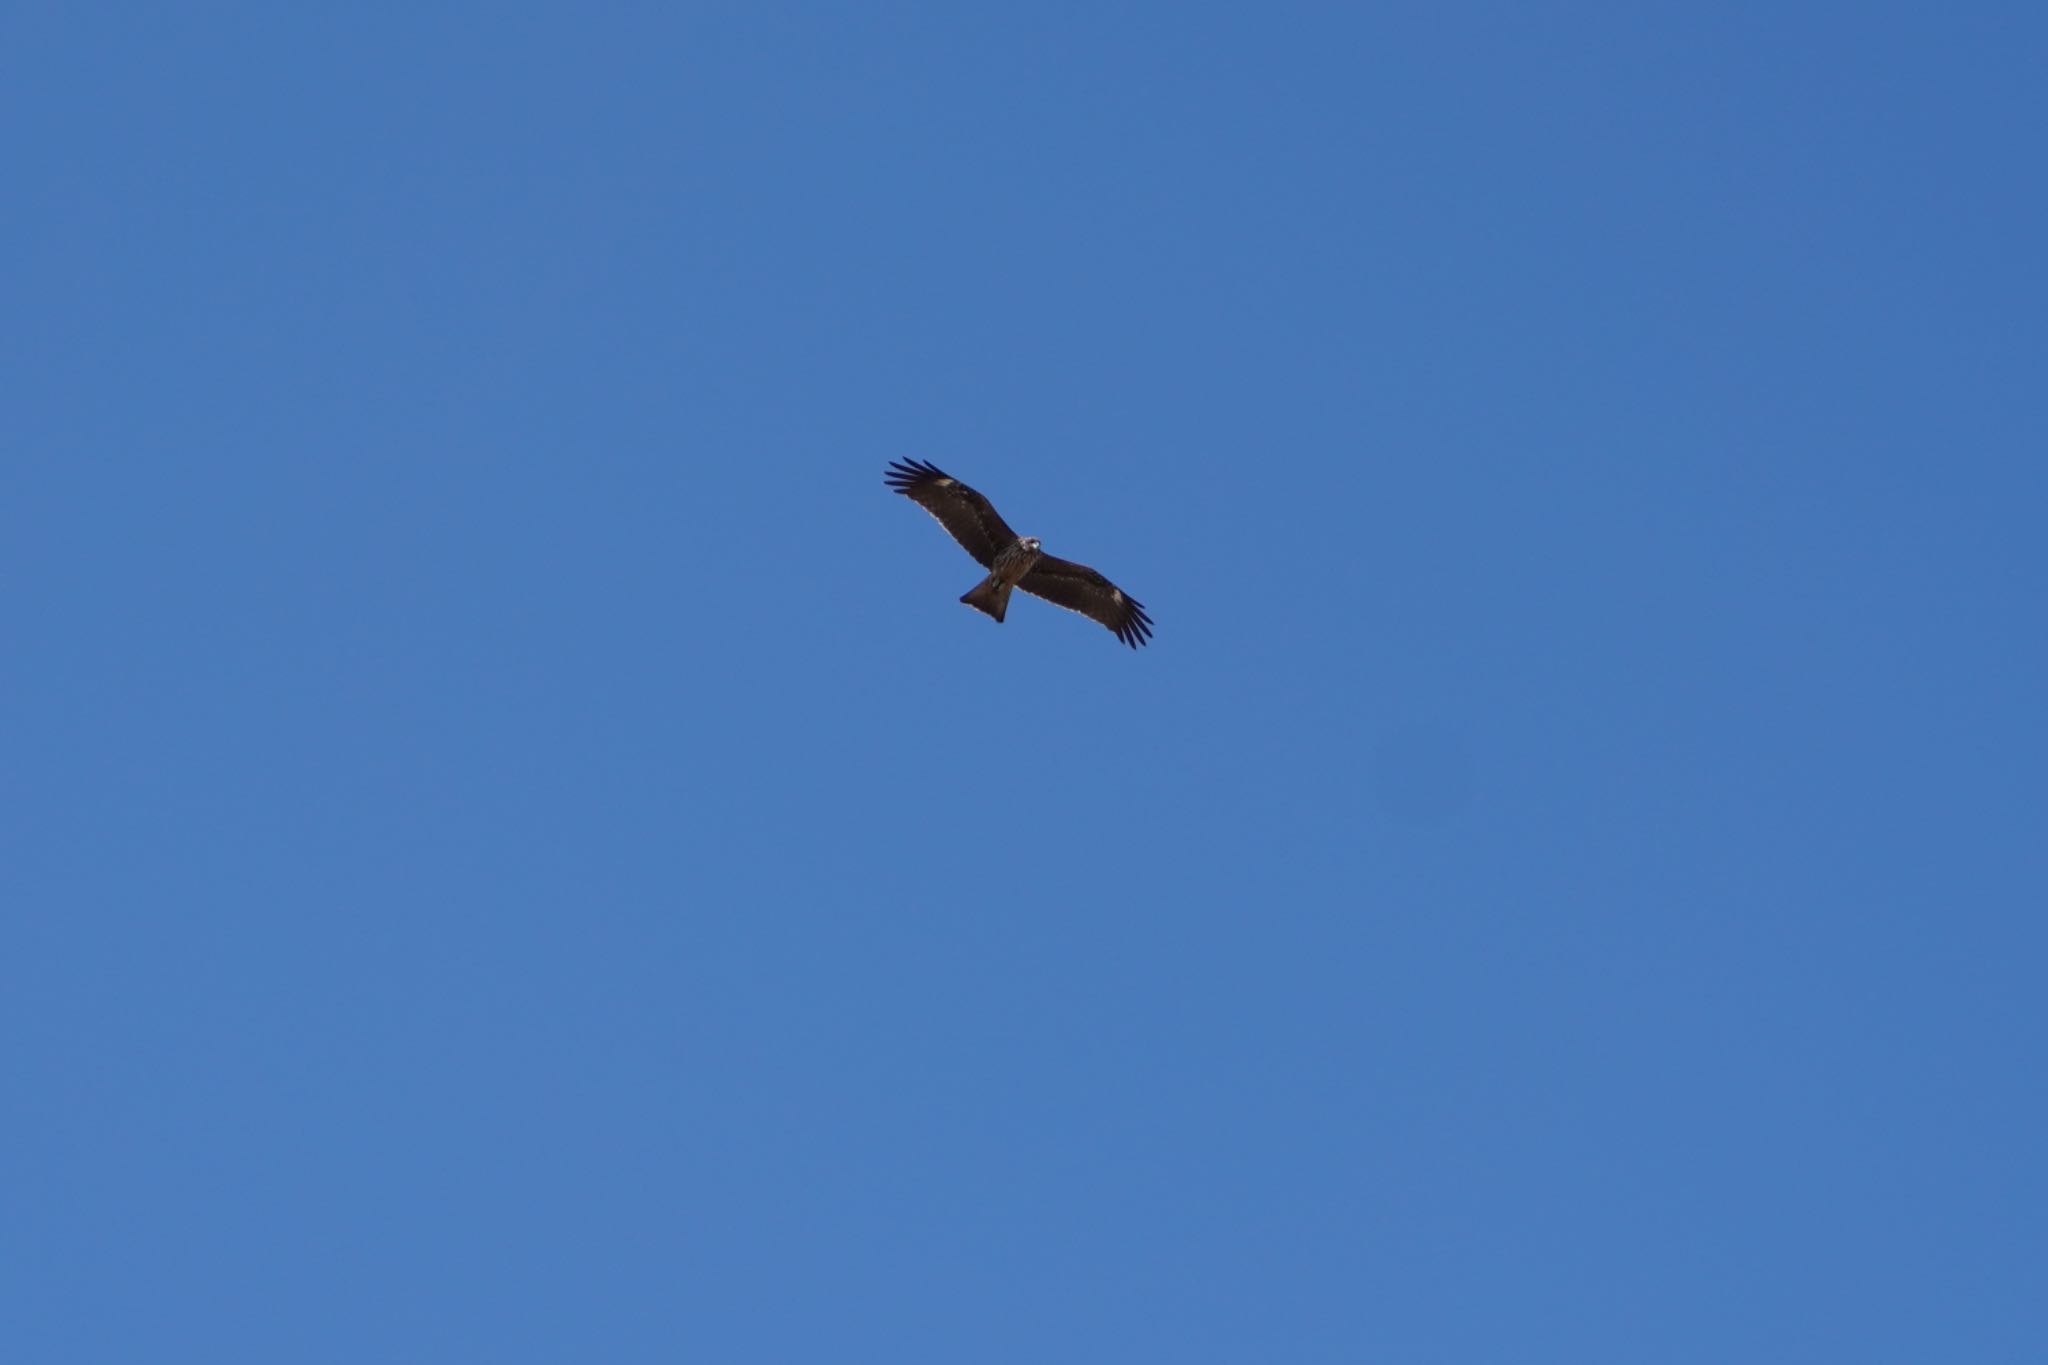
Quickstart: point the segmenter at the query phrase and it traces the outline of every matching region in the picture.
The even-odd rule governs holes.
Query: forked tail
[[[991,616],[999,623],[1003,621],[1013,585],[1001,582],[996,576],[992,575],[963,596],[960,601]]]

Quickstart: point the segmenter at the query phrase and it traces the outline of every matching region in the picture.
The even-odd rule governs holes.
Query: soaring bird
[[[887,486],[917,503],[932,515],[988,572],[987,577],[959,600],[1002,622],[1014,587],[1096,620],[1134,649],[1148,641],[1153,628],[1145,608],[1092,568],[1044,553],[1038,537],[1020,537],[1010,528],[985,496],[925,461],[894,460],[884,475]]]

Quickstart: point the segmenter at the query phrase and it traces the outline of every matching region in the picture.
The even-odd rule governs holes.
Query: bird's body
[[[894,461],[885,476],[889,488],[910,498],[930,513],[989,573],[984,580],[960,599],[1002,623],[1012,590],[1016,588],[1097,620],[1133,649],[1147,642],[1153,628],[1145,608],[1092,568],[1043,553],[1039,538],[1018,536],[997,513],[986,497],[925,461]]]
[[[1040,539],[1033,537],[1020,537],[998,550],[990,566],[990,573],[984,581],[962,596],[961,601],[991,616],[999,623],[1004,620],[1009,599],[1013,589],[1043,557]]]

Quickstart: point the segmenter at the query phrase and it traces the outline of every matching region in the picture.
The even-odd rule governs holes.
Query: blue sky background
[[[21,5],[0,10],[0,579],[6,595],[1,1273],[11,1358],[27,1361],[2023,1361],[2048,1334],[2044,553],[2048,20],[2029,5]],[[999,628],[956,603],[975,566],[880,476],[903,456],[929,458],[988,492],[1019,529],[1106,571],[1153,609],[1151,649],[1029,599]]]

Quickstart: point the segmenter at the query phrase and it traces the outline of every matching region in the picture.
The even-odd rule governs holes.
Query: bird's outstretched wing
[[[983,567],[991,567],[997,551],[1017,538],[986,497],[927,462],[909,460],[892,462],[884,477],[889,488],[908,497],[931,514]]]
[[[1152,621],[1141,603],[1128,596],[1093,568],[1044,554],[1016,585],[1026,592],[1096,620],[1134,649],[1147,642],[1152,632]]]

